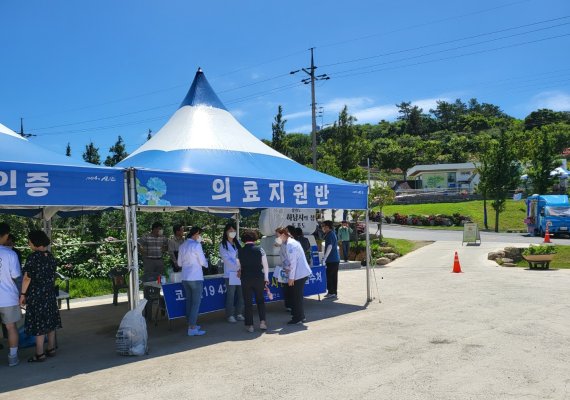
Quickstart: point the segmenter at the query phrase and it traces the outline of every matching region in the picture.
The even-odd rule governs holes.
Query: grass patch
[[[100,278],[89,279],[85,278],[70,278],[70,295],[72,299],[77,298],[92,297],[104,295],[111,294],[113,293],[112,288],[112,284],[110,279]],[[59,286],[63,289],[63,284]]]
[[[469,217],[483,229],[483,200],[472,201],[455,203],[435,203],[423,204],[395,205],[385,206],[382,211],[386,215],[391,215],[398,213],[408,215],[430,215],[443,214],[450,215],[457,213]],[[504,212],[501,213],[499,219],[499,231],[503,232],[509,230],[526,230],[526,226],[523,222],[526,216],[526,205],[524,201],[507,200]],[[487,203],[489,229],[494,230],[494,220],[495,216],[494,211],[489,202]],[[428,228],[438,228],[436,227],[425,227]],[[443,227],[445,230],[450,228]]]
[[[550,264],[550,269],[570,269],[570,246],[566,245],[556,245],[556,253],[553,260]],[[528,268],[528,262],[522,260],[517,263],[517,266],[521,267]]]
[[[389,245],[393,247],[397,253],[403,256],[411,252],[417,248],[415,242],[413,241],[402,239],[389,239],[385,238],[384,240],[389,243]]]

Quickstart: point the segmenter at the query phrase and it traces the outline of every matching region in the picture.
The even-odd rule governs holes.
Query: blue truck
[[[570,205],[568,195],[539,195],[535,194],[526,198],[527,210],[527,217],[525,220],[529,233],[533,235],[539,235],[544,237],[547,224],[549,225],[549,234],[552,235],[570,234]]]

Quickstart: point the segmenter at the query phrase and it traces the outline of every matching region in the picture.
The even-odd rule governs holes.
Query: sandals
[[[47,349],[45,353],[46,356],[49,357],[55,357],[56,355],[56,349],[55,347],[51,349]]]
[[[32,363],[35,362],[42,362],[46,360],[46,354],[44,353],[40,354],[37,354],[34,356],[28,359],[28,362]]]

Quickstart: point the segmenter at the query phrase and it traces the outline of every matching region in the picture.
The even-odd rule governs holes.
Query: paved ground
[[[126,306],[98,305],[88,302],[74,304],[71,311],[63,311],[64,327],[59,336],[61,348],[57,357],[42,364],[23,364],[15,368],[0,367],[0,398],[85,399],[219,399],[264,398],[316,399],[570,399],[570,293],[570,270],[532,271],[515,268],[501,268],[486,260],[485,253],[506,245],[486,243],[479,247],[462,247],[456,242],[436,242],[375,271],[381,301],[365,305],[365,270],[347,270],[340,273],[340,298],[337,302],[308,300],[308,323],[303,327],[283,327],[287,318],[279,305],[272,305],[268,320],[272,330],[265,334],[247,334],[242,327],[222,322],[219,315],[211,315],[200,321],[208,331],[207,337],[185,338],[183,324],[180,320],[169,332],[166,323],[149,327],[151,354],[145,357],[129,358],[115,356],[113,335]],[[453,252],[458,249],[464,274],[451,274]]]
[[[413,227],[391,224],[384,224],[382,230],[384,236],[390,238],[396,238],[412,240],[426,240],[461,241],[462,239],[463,231],[459,230],[443,230]],[[544,239],[540,237],[530,237],[526,234],[516,233],[505,233],[481,232],[481,238],[484,243],[502,242],[521,243],[532,243],[537,244],[542,243]],[[570,245],[570,238],[567,236],[563,238],[551,238],[551,241],[556,244],[566,245]],[[377,223],[370,223],[370,233],[374,235],[377,231]]]

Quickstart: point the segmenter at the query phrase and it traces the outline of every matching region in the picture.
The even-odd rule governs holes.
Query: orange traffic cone
[[[546,230],[543,243],[551,243],[549,231],[549,224],[546,224]]]
[[[462,273],[457,251],[456,250],[455,254],[453,266],[453,273]]]

